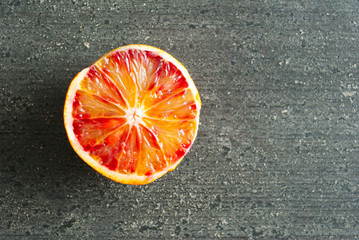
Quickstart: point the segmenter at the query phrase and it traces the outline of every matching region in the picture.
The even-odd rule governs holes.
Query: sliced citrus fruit
[[[105,176],[115,181],[126,184],[146,184],[151,182],[174,169],[188,152],[196,137],[198,128],[201,103],[199,94],[186,68],[169,54],[154,47],[143,45],[128,45],[113,50],[102,57],[92,65],[75,76],[67,92],[64,109],[64,123],[70,143],[76,152],[86,163]]]

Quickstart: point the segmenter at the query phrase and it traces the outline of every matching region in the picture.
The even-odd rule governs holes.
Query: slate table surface
[[[97,1],[5,0],[0,3],[0,239],[244,239],[359,239],[359,233],[359,109],[358,105],[359,81],[359,2],[354,0],[340,1],[176,1]],[[132,186],[119,184],[107,179],[93,170],[78,157],[68,142],[63,123],[63,105],[67,89],[74,75],[113,48],[132,43],[150,44],[169,52],[185,65],[192,76],[202,98],[201,123],[197,139],[190,152],[176,170],[147,186]]]

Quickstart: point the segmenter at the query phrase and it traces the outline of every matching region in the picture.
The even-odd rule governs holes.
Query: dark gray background
[[[359,2],[355,0],[341,1],[160,1],[26,1],[0,1],[0,180],[0,239],[140,239],[149,238],[310,239],[359,239],[359,158],[358,83],[359,71]],[[190,152],[176,170],[147,186],[131,186],[118,184],[103,177],[83,162],[71,148],[63,127],[62,110],[67,89],[74,75],[113,48],[132,43],[150,44],[169,52],[185,65],[194,79],[202,99],[201,123],[197,139]]]

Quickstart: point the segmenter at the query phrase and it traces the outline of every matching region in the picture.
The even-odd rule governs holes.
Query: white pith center
[[[129,108],[126,112],[126,116],[125,116],[127,120],[128,124],[133,125],[138,125],[138,124],[143,122],[142,118],[144,117],[144,110],[140,108]]]

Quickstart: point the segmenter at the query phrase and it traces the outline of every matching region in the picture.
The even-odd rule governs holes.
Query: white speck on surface
[[[285,60],[285,64],[288,65],[290,63],[291,59],[292,58],[289,58]]]
[[[287,113],[289,111],[285,109],[283,111],[282,109],[282,114]]]
[[[356,91],[346,91],[341,93],[346,97],[351,97],[355,95],[356,93]]]
[[[87,48],[90,48],[90,44],[88,42],[84,42],[84,46]]]

